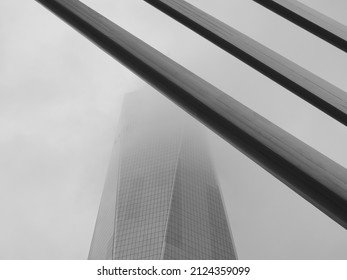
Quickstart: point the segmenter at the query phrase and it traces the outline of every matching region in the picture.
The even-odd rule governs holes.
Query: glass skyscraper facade
[[[126,96],[106,182],[102,196],[89,255],[89,259],[236,259],[236,253],[221,196],[203,135],[192,119],[164,98],[155,93],[137,92]]]

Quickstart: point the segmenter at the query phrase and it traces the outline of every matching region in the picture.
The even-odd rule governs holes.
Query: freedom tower
[[[190,118],[162,97],[144,92],[127,94],[123,107],[120,124],[109,169],[108,176],[103,193],[89,255],[89,259],[236,259],[236,254],[221,195],[202,134]]]
[[[150,101],[132,96],[125,102],[120,130],[117,136],[108,176],[101,202],[89,257],[93,259],[164,259],[235,258],[235,252],[220,193],[211,168],[202,135],[190,126],[188,119],[174,114],[163,105],[152,107]],[[347,169],[232,97],[233,95],[218,88],[189,70],[78,0],[36,0],[62,19],[151,86],[242,153],[297,194],[345,229],[347,229]],[[314,73],[184,0],[143,0],[252,68],[328,116],[343,125],[347,126],[347,92],[325,80]],[[347,27],[296,0],[252,0],[267,9],[311,33],[342,51],[347,53]],[[229,79],[238,79],[243,76],[233,72]],[[268,100],[269,106],[279,106],[272,100]],[[244,79],[248,83],[253,81],[248,76]],[[262,94],[261,90],[248,94]],[[217,73],[223,68],[216,68]]]

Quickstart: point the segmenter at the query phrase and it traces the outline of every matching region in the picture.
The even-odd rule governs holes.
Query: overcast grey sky
[[[0,217],[1,222],[0,241],[0,259],[85,259],[87,256],[123,97],[128,92],[149,88],[142,81],[44,8],[34,1],[1,0],[0,5]],[[140,0],[85,0],[84,2],[124,28],[281,127],[347,168],[347,129],[289,92]],[[212,152],[240,259],[347,259],[347,235],[346,231],[218,137],[208,132]],[[188,0],[193,4],[346,91],[347,55],[339,50],[249,0]],[[347,2],[343,0],[301,0],[306,4],[347,25]]]

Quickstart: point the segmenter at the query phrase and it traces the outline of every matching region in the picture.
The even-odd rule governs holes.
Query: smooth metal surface
[[[347,125],[347,93],[322,79],[268,48],[262,45],[238,31],[183,0],[144,0],[210,41],[255,69],[300,97],[345,125]]]
[[[347,170],[243,105],[226,94],[173,61],[80,2],[75,0],[37,0],[55,13],[108,53],[196,118],[209,127],[246,155],[341,225],[347,229]]]
[[[294,0],[252,0],[265,7],[295,24],[301,27],[331,44],[345,52],[347,52],[347,27],[344,25],[332,19],[305,5],[298,1]]]

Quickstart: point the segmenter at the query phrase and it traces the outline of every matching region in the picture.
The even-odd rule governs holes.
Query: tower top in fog
[[[191,117],[155,92],[135,92],[127,95],[124,102],[119,129],[100,206],[89,256],[90,259],[236,259],[236,254],[221,195],[211,163],[203,135]]]

